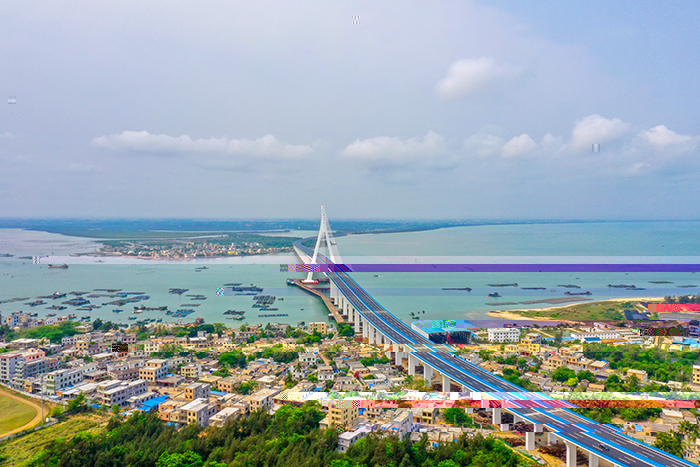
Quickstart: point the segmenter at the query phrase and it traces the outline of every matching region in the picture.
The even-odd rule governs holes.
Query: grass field
[[[92,414],[84,414],[71,417],[57,424],[27,435],[0,443],[0,465],[13,465],[17,467],[24,465],[33,457],[40,453],[49,442],[61,437],[70,439],[80,432],[87,432],[93,434],[97,434],[103,431],[109,417]]]
[[[585,303],[578,304],[561,307],[533,310],[519,310],[510,312],[529,318],[544,318],[568,320],[596,321],[619,320],[624,319],[623,311],[626,309],[640,309],[634,305],[639,301],[639,299],[632,299],[628,301],[608,301]]]
[[[25,425],[37,416],[38,411],[35,407],[19,402],[19,401],[0,394],[0,436]]]

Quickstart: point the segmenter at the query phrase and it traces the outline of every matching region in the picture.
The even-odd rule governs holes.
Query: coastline
[[[600,303],[615,303],[631,301],[663,301],[665,297],[636,297],[632,298],[617,298],[613,299],[589,301],[561,306],[556,305],[545,307],[527,309],[505,310],[494,310],[487,312],[487,315],[496,318],[515,320],[525,320],[529,321],[534,320],[565,322],[575,322],[575,321],[563,319],[546,317],[531,317],[517,313],[520,312],[537,312],[555,309],[565,309],[580,305],[583,303],[589,304]]]

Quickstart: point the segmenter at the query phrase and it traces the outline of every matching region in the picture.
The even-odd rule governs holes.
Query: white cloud
[[[477,133],[466,139],[464,143],[464,148],[469,154],[473,154],[481,158],[485,158],[495,154],[503,147],[505,140],[499,136],[492,134],[498,130],[498,128],[489,126],[483,128]]]
[[[385,166],[401,166],[408,165],[418,162],[425,162],[430,161],[434,162],[444,154],[445,149],[444,138],[430,130],[422,139],[417,138],[403,139],[396,137],[376,137],[363,140],[356,140],[345,148],[342,152],[343,156],[349,159],[363,162],[370,166],[378,167]]]
[[[576,122],[572,134],[571,144],[575,150],[591,150],[592,144],[596,143],[601,144],[610,143],[619,139],[629,130],[629,124],[622,122],[619,118],[607,119],[597,114],[593,114],[582,119]]]
[[[2,134],[0,134],[0,138],[6,138],[10,139],[13,138],[13,134],[7,131],[6,131]]]
[[[508,158],[516,157],[525,155],[533,151],[539,147],[536,142],[527,134],[525,133],[521,135],[514,137],[503,146],[501,153],[503,157]]]
[[[490,85],[501,82],[506,79],[520,74],[521,70],[506,64],[496,64],[492,58],[486,57],[472,59],[464,59],[456,61],[449,67],[446,77],[438,82],[435,89],[438,96],[444,99],[451,99],[465,96],[476,92],[482,90]]]
[[[663,149],[669,146],[688,146],[693,141],[693,137],[686,135],[680,135],[669,129],[664,125],[659,125],[648,130],[641,132],[640,135],[643,140],[650,145],[659,149]]]
[[[314,151],[310,145],[293,145],[280,142],[273,136],[269,134],[255,140],[241,139],[230,139],[226,137],[192,140],[187,134],[176,137],[161,134],[157,135],[144,131],[125,131],[120,134],[108,135],[95,138],[92,142],[93,146],[116,150],[134,151],[155,154],[172,155],[179,154],[225,156],[240,156],[272,160],[285,159],[298,159],[308,156]]]

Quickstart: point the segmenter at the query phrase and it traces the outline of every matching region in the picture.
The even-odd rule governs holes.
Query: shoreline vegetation
[[[95,239],[123,239],[166,238],[202,235],[241,234],[259,234],[298,231],[318,231],[318,220],[202,220],[168,219],[149,220],[143,219],[51,219],[47,220],[31,219],[0,219],[0,228],[14,228]],[[332,224],[334,236],[386,233],[403,233],[436,230],[445,228],[508,225],[567,224],[576,223],[600,223],[608,221],[546,220],[521,220],[427,221],[364,221],[334,220]]]
[[[563,306],[555,306],[530,309],[506,310],[498,310],[490,311],[486,314],[492,317],[513,320],[530,320],[547,321],[568,322],[624,320],[623,310],[628,309],[640,310],[638,302],[664,303],[664,297],[638,297],[636,298],[620,298],[596,301],[590,301]]]

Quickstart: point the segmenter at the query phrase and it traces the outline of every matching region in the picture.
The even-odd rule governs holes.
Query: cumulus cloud
[[[464,143],[464,149],[470,154],[476,155],[477,157],[484,158],[494,155],[502,148],[505,142],[503,138],[492,133],[499,131],[494,127],[484,127],[477,133],[466,139]]]
[[[492,58],[486,57],[472,59],[464,59],[456,61],[449,67],[446,77],[438,82],[435,88],[437,95],[444,99],[452,99],[469,95],[484,89],[491,85],[502,83],[505,80],[520,74],[521,70],[506,64],[497,64]]]
[[[502,156],[506,158],[510,158],[522,156],[532,152],[539,147],[537,144],[528,134],[525,133],[513,138],[504,145],[501,151]]]
[[[375,137],[363,140],[356,140],[345,148],[341,153],[345,158],[362,162],[371,167],[392,166],[404,166],[419,162],[424,163],[430,161],[435,162],[444,155],[445,147],[444,138],[430,130],[424,138],[417,138],[403,139],[396,137]]]
[[[572,134],[571,144],[574,149],[579,150],[590,150],[594,143],[602,144],[614,142],[624,136],[629,129],[629,124],[622,122],[619,118],[607,119],[597,114],[593,114],[582,119],[576,122]]]
[[[310,145],[293,145],[280,142],[274,136],[269,134],[255,140],[241,139],[230,139],[226,137],[193,140],[187,134],[176,137],[161,134],[157,135],[144,131],[125,131],[120,134],[108,135],[95,138],[92,142],[93,146],[115,150],[135,151],[153,154],[172,155],[180,154],[226,156],[240,156],[273,160],[278,159],[298,159],[308,156],[314,151]]]
[[[693,140],[693,137],[686,135],[681,135],[669,129],[664,125],[659,125],[648,130],[641,132],[639,136],[648,144],[659,149],[663,149],[672,146],[681,146],[688,147]]]

